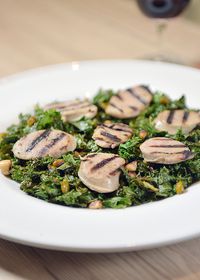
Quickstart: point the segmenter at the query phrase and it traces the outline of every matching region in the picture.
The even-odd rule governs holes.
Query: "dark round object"
[[[149,17],[156,18],[170,18],[178,16],[179,14],[183,12],[183,11],[187,6],[189,4],[190,0],[137,0],[137,2],[139,6],[143,13]]]

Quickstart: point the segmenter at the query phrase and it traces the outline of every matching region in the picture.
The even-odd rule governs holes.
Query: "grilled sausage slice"
[[[135,117],[149,105],[152,99],[152,94],[148,87],[144,86],[145,85],[142,85],[134,87],[121,91],[119,91],[117,95],[112,96],[106,108],[106,113],[114,117],[116,117],[122,119]]]
[[[49,104],[44,107],[45,110],[52,109],[54,109],[60,112],[62,117],[63,121],[70,122],[76,121],[80,119],[85,116],[87,118],[94,118],[97,113],[97,106],[96,106],[92,104],[87,100],[73,100],[75,101],[70,101],[53,103]]]
[[[174,164],[179,163],[185,161],[194,157],[194,155],[186,145],[178,141],[169,138],[161,137],[162,138],[158,137],[156,138],[152,138],[148,140],[145,141],[140,147],[140,149],[143,155],[145,161],[163,164]]]
[[[183,133],[187,134],[191,131],[199,124],[200,124],[200,115],[199,113],[194,111],[180,110],[166,110],[160,113],[159,113],[155,120],[154,119],[155,128],[160,131],[166,131],[170,134],[176,134],[176,133],[178,129],[182,129]]]
[[[78,172],[78,175],[82,182],[90,189],[97,192],[102,193],[109,193],[114,191],[118,189],[119,185],[120,168],[125,164],[125,160],[121,158],[116,154],[102,153],[91,153],[84,157],[81,162],[80,168]]]
[[[28,160],[37,158],[41,158],[47,156],[51,156],[57,158],[69,151],[75,150],[76,146],[76,142],[75,138],[71,135],[62,131],[58,130],[40,130],[31,133],[23,137],[14,144],[13,148],[13,152],[16,157],[21,159]]]
[[[132,130],[128,125],[121,123],[104,123],[104,124],[97,126],[92,137],[97,145],[104,148],[112,148],[112,149],[118,146],[122,143],[126,142],[132,135]]]

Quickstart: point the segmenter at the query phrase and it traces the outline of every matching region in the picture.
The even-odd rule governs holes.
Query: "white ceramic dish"
[[[189,188],[185,194],[145,205],[119,210],[97,210],[79,209],[50,204],[29,196],[19,190],[18,184],[0,175],[0,237],[17,242],[38,247],[70,251],[104,252],[136,250],[153,247],[176,242],[198,236],[200,232],[199,214],[200,210],[200,183]],[[174,65],[155,62],[135,61],[94,61],[51,66],[29,71],[0,80],[0,132],[16,120],[18,113],[31,111],[35,103],[43,104],[53,100],[71,99],[80,96],[90,96],[96,92],[99,87],[118,89],[140,83],[149,84],[152,89],[158,89],[166,92],[174,99],[186,93],[188,105],[195,107],[200,107],[200,71],[190,68]]]

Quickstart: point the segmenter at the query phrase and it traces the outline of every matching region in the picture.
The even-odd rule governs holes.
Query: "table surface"
[[[5,0],[0,0],[0,36],[1,40],[0,47],[0,76],[3,76],[35,67],[77,60],[121,58],[140,58],[153,54],[158,48],[158,42],[155,32],[155,23],[141,15],[134,4],[134,0],[36,0]],[[138,252],[113,254],[82,254],[51,251],[18,245],[4,240],[0,240],[0,279],[4,280],[11,279],[22,279],[35,280],[38,275],[43,280],[64,280],[107,279],[142,280],[146,279],[151,280],[161,279],[192,280],[200,280],[200,238],[191,241],[156,249]],[[183,17],[170,22],[165,35],[165,51],[187,63],[193,65],[200,62],[200,27]]]

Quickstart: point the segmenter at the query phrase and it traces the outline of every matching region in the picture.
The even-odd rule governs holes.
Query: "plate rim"
[[[100,64],[111,63],[111,64],[116,63],[116,64],[121,63],[138,63],[142,65],[149,64],[165,65],[172,68],[178,68],[192,71],[196,73],[200,74],[199,70],[191,67],[174,64],[159,62],[154,62],[146,60],[137,60],[123,59],[113,60],[115,59],[109,60],[97,60],[77,61],[69,63],[65,63],[53,64],[31,69],[27,70],[7,76],[1,77],[0,80],[0,86],[6,84],[24,77],[31,76],[40,72],[43,73],[49,70],[54,71],[57,69],[61,69],[62,67],[70,69],[74,63],[78,63],[84,66],[89,67]],[[193,238],[200,236],[200,232],[189,235],[191,236],[186,235],[181,238],[179,237],[159,243],[157,242],[146,245],[140,246],[118,247],[114,246],[108,247],[102,248],[104,247],[82,247],[78,246],[77,248],[73,246],[74,247],[66,247],[56,245],[40,244],[37,242],[29,241],[4,235],[0,233],[0,237],[4,239],[16,242],[21,244],[34,246],[37,247],[49,249],[53,249],[66,251],[83,252],[117,252],[138,250],[145,249],[153,248],[184,241]],[[124,211],[122,210],[112,210],[108,209],[108,211]]]

